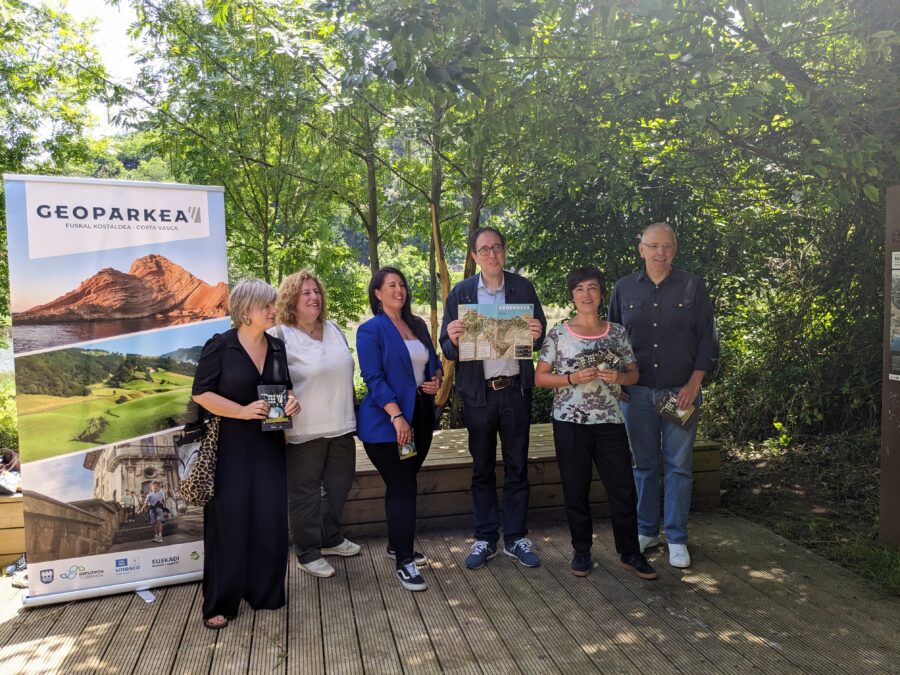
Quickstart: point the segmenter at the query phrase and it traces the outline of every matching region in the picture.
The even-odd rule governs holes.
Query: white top
[[[415,339],[413,340],[404,340],[406,346],[409,353],[416,379],[416,387],[421,386],[425,380],[425,372],[429,359],[429,355],[427,350],[420,340]]]
[[[356,428],[353,379],[354,362],[345,338],[337,325],[330,321],[324,323],[322,341],[315,340],[303,331],[288,325],[278,325],[268,331],[272,336],[282,337],[286,345],[287,359],[294,392],[301,406],[301,411],[293,417],[293,428],[284,430],[289,443],[302,443],[318,438],[330,438],[353,432]]]

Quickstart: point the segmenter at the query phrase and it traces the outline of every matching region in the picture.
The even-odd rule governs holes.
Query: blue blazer
[[[389,318],[383,314],[379,314],[358,327],[356,340],[357,352],[361,374],[369,390],[360,405],[357,429],[357,435],[363,442],[378,443],[396,442],[396,431],[383,407],[392,401],[398,404],[406,420],[411,424],[414,412],[417,386],[409,353],[402,337]],[[418,338],[427,344],[429,358],[424,379],[429,380],[442,365],[434,350],[424,321],[416,317],[410,327]]]

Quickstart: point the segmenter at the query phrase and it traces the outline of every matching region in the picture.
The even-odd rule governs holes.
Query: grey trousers
[[[314,439],[300,444],[287,444],[287,471],[288,505],[291,533],[294,549],[300,563],[309,563],[321,557],[320,548],[339,545],[344,539],[340,529],[340,518],[355,472],[355,444],[352,434],[347,434],[339,437]]]

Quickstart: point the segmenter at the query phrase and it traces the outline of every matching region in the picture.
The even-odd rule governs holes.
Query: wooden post
[[[900,185],[888,188],[886,200],[885,254],[885,298],[883,386],[882,405],[882,441],[880,475],[880,539],[885,545],[900,550]]]

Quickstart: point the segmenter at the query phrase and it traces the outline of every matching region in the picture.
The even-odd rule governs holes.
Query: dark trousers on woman
[[[592,475],[592,464],[596,467],[607,494],[616,548],[619,554],[639,553],[636,504],[637,500],[632,468],[632,460],[624,424],[581,424],[554,420],[553,425],[555,449],[563,488],[565,507],[574,550],[587,552],[591,550],[593,529],[589,500]]]
[[[363,443],[367,454],[385,482],[385,508],[389,546],[396,551],[397,566],[413,561],[416,516],[417,474],[429,451],[432,439],[434,423],[434,409],[430,398],[420,393],[416,397],[415,410],[411,426],[417,454],[412,458],[401,460],[397,443]]]
[[[294,551],[300,563],[307,564],[321,558],[321,548],[339,545],[344,539],[340,529],[340,519],[355,472],[355,443],[351,433],[336,437],[315,439],[299,444],[287,443],[288,506]]]
[[[204,539],[203,618],[217,616],[236,617],[242,598],[254,609],[277,609],[285,604],[285,577],[288,549],[288,534],[284,439],[280,432],[259,433],[259,422],[221,418],[215,478],[215,496],[204,508]]]

